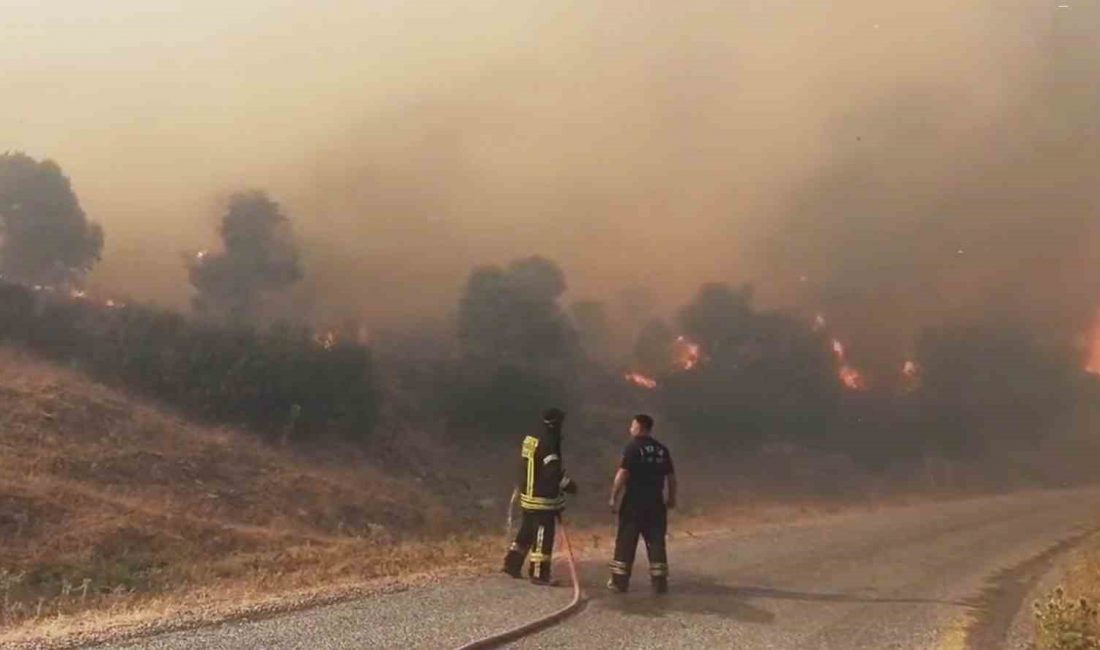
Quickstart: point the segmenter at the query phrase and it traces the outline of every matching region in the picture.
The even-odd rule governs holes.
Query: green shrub
[[[248,426],[273,438],[305,439],[327,434],[360,439],[372,430],[378,406],[370,351],[359,345],[341,344],[325,346],[314,341],[308,332],[285,330],[269,333],[190,321],[179,314],[143,305],[110,306],[0,282],[0,341],[16,342],[52,360],[80,367],[94,377],[179,407],[198,419]]]

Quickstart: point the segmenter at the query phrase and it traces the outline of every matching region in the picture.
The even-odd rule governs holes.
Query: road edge
[[[1044,579],[1057,569],[1061,560],[1088,541],[1100,535],[1100,526],[1093,526],[1059,541],[1033,556],[1013,566],[994,573],[986,579],[985,585],[975,600],[974,610],[958,622],[955,629],[948,633],[947,645],[942,646],[940,650],[1003,650],[1010,634],[1018,622],[1029,596],[1034,595],[1037,587]]]

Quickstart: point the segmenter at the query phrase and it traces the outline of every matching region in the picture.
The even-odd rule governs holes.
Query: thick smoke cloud
[[[103,285],[177,304],[186,302],[186,281],[175,263],[177,250],[207,246],[219,196],[229,187],[266,186],[296,215],[309,277],[299,290],[316,298],[316,319],[358,315],[378,326],[452,311],[470,268],[536,254],[560,262],[577,297],[608,302],[611,323],[635,329],[654,315],[621,308],[624,288],[640,287],[653,293],[656,313],[670,314],[707,281],[750,282],[758,304],[822,311],[861,365],[894,365],[909,352],[921,327],[996,307],[1069,337],[1098,302],[1096,212],[1098,24],[1100,10],[1088,3],[958,0],[799,2],[792,0],[675,3],[479,1],[458,4],[336,1],[308,7],[271,0],[175,4],[113,0],[96,4],[96,21],[84,21],[77,2],[18,7],[1,28],[5,104],[0,109],[0,142],[57,158],[73,176],[85,204],[112,236],[95,279]],[[94,35],[78,33],[85,22],[96,26]]]
[[[849,124],[833,133],[838,154],[831,164],[803,181],[789,198],[786,212],[773,222],[772,238],[761,254],[769,260],[803,268],[803,295],[863,345],[854,352],[899,367],[906,354],[911,354],[918,329],[947,322],[989,319],[995,315],[1039,332],[1048,342],[1065,343],[1087,329],[1100,298],[1100,276],[1095,254],[1100,244],[1100,215],[1093,175],[1098,163],[1096,110],[1100,108],[1100,93],[1083,79],[1100,73],[1099,12],[1084,6],[1037,25],[1035,57],[1008,67],[1022,72],[1018,99],[962,130],[953,127],[971,108],[949,102],[939,87],[928,87],[859,107]],[[1077,38],[1091,29],[1091,42]]]

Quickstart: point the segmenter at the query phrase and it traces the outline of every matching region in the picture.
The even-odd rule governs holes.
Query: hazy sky
[[[237,188],[264,188],[285,205],[303,239],[309,280],[299,293],[323,315],[360,314],[377,323],[450,310],[469,267],[539,253],[563,264],[574,297],[613,300],[627,286],[649,287],[666,309],[684,302],[703,280],[754,281],[764,302],[827,309],[856,336],[868,320],[894,321],[882,345],[902,347],[911,327],[1021,288],[1045,301],[1038,313],[1100,303],[1091,260],[1096,256],[1096,100],[1098,11],[1081,0],[836,0],[691,0],[676,3],[576,0],[358,1],[204,0],[0,0],[0,147],[56,159],[70,175],[88,214],[106,228],[108,247],[92,281],[113,291],[183,305],[188,291],[179,252],[213,245],[220,200]]]

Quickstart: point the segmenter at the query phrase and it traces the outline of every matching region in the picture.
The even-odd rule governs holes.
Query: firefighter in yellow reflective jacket
[[[550,575],[556,523],[565,502],[565,493],[576,493],[576,486],[564,471],[561,453],[561,435],[565,412],[553,407],[543,413],[543,430],[536,435],[528,435],[523,439],[517,489],[522,515],[520,529],[504,560],[503,572],[520,579],[525,558],[529,558],[529,578],[533,584],[551,585]]]

